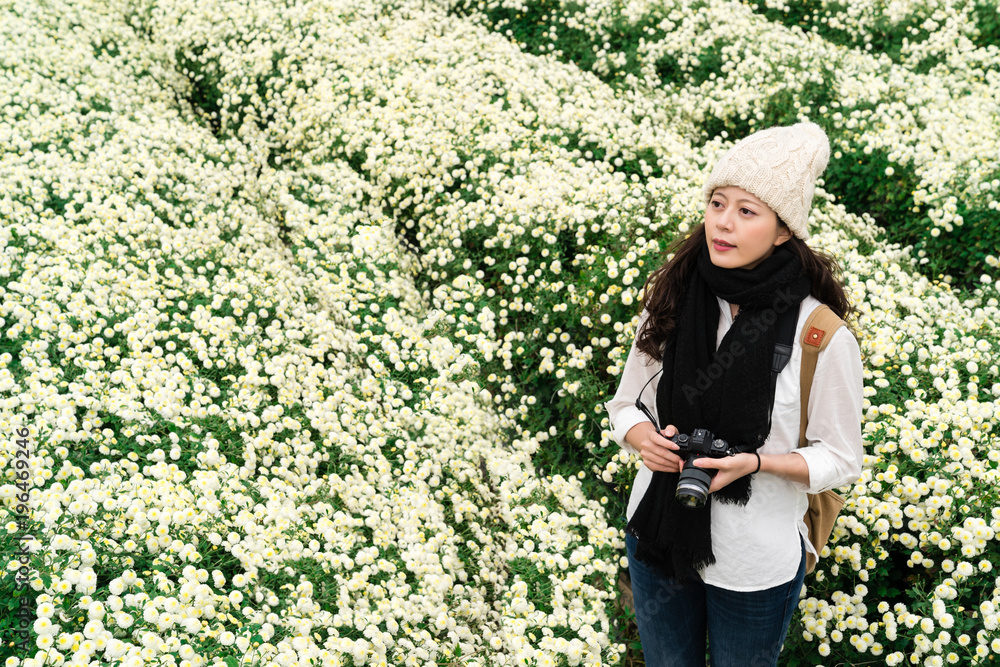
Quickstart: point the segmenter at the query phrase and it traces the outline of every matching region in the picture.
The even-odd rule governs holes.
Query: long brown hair
[[[639,350],[656,361],[662,361],[662,346],[676,326],[675,315],[679,307],[690,276],[695,267],[698,253],[706,243],[705,227],[703,222],[687,237],[674,242],[668,250],[675,255],[651,274],[645,282],[642,304],[649,316],[637,339],[636,345]],[[811,295],[827,305],[842,319],[847,321],[854,311],[840,278],[840,268],[835,258],[827,254],[813,250],[801,239],[793,235],[784,245],[797,255],[811,283]],[[786,226],[779,218],[779,225]]]

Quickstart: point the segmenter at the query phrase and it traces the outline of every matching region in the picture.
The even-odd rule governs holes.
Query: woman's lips
[[[714,248],[718,251],[723,252],[734,249],[736,247],[725,243],[725,242],[715,239],[713,243]]]

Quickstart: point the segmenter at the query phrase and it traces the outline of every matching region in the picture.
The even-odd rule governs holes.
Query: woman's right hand
[[[683,467],[683,459],[673,452],[680,447],[663,436],[673,437],[678,433],[678,429],[673,425],[668,425],[658,434],[651,424],[647,424],[648,429],[643,436],[638,448],[646,467],[653,471],[670,472],[679,472]]]

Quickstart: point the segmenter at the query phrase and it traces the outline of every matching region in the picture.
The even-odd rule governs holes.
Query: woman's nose
[[[717,217],[716,225],[719,229],[726,230],[731,230],[733,227],[733,223],[730,211],[726,211]]]

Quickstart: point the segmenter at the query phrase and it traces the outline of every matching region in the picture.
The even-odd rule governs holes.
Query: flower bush
[[[613,665],[629,657],[628,615],[618,601],[625,503],[637,461],[618,450],[601,405],[616,384],[637,325],[642,283],[675,238],[700,220],[700,184],[730,140],[756,126],[808,118],[824,124],[839,152],[815,204],[813,245],[837,255],[858,310],[854,324],[865,356],[865,468],[803,598],[783,655],[786,664],[981,664],[1000,652],[997,489],[998,307],[990,221],[996,210],[995,86],[998,51],[983,36],[996,28],[983,4],[907,5],[880,22],[882,4],[747,7],[729,2],[598,4],[299,1],[88,0],[74,3],[9,3],[3,10],[4,59],[0,173],[1,274],[0,422],[31,432],[32,574],[27,592],[14,584],[15,559],[5,568],[2,599],[33,609],[32,648],[26,655],[0,620],[6,666],[54,664]],[[926,271],[954,266],[937,245],[974,218],[982,235],[957,256],[972,265],[978,282],[953,286]],[[17,540],[14,443],[2,441],[4,550]],[[880,225],[905,220],[919,247],[899,244]]]
[[[915,245],[926,274],[970,285],[988,268],[986,258],[1000,242],[992,223],[999,208],[1000,166],[996,132],[1000,21],[995,2],[813,2],[686,0],[660,2],[607,0],[587,4],[522,0],[448,0],[450,9],[513,37],[528,51],[575,62],[621,90],[651,98],[672,111],[677,129],[697,143],[721,137],[739,137],[759,127],[808,119],[826,128],[835,155],[825,175],[826,185],[856,214],[868,213],[889,230],[892,239]]]
[[[226,120],[213,124],[176,63],[174,48],[158,45],[158,29],[141,23],[142,6],[62,6],[11,25],[27,37],[13,105],[33,118],[19,123],[3,170],[5,231],[4,344],[4,423],[30,430],[33,518],[37,523],[30,602],[37,610],[30,655],[4,644],[9,664],[236,664],[420,664],[461,660],[467,664],[515,664],[566,655],[572,660],[607,661],[620,654],[607,616],[622,542],[596,501],[582,495],[578,478],[537,476],[530,458],[540,436],[510,437],[512,421],[476,382],[476,361],[449,337],[443,311],[430,309],[414,282],[417,265],[371,197],[372,187],[342,158],[275,167],[291,150],[271,153],[263,133],[229,134]],[[47,33],[61,21],[105,28],[57,44]],[[64,54],[64,81],[40,76],[54,56]],[[13,516],[15,486],[3,486],[5,514]],[[533,587],[529,603],[507,593],[521,585]],[[187,17],[211,28],[223,14]],[[148,7],[168,28],[167,7]],[[84,88],[100,99],[80,100],[73,92]],[[8,544],[19,528],[9,521]]]

